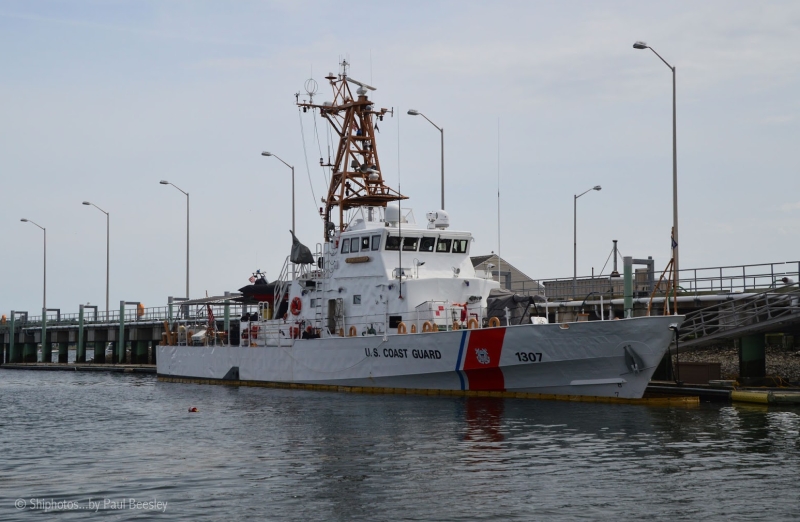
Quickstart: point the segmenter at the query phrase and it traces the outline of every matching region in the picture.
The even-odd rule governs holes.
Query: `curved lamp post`
[[[106,320],[109,321],[109,283],[110,261],[109,253],[110,251],[110,223],[109,212],[107,212],[93,203],[84,200],[83,205],[92,206],[105,214],[107,219],[107,256],[106,279]]]
[[[295,220],[295,175],[294,166],[290,165],[283,160],[278,156],[270,152],[265,151],[260,154],[266,157],[274,157],[280,161],[285,165],[291,169],[292,181],[292,233],[296,235]],[[296,278],[295,277],[295,265],[296,264],[292,263],[292,279]]]
[[[589,189],[578,195],[574,195],[574,264],[573,287],[573,298],[575,298],[577,294],[576,286],[577,274],[577,229],[576,223],[577,205],[577,199],[589,192],[593,190],[597,191],[601,191],[601,186],[597,185],[590,189]]]
[[[672,241],[674,264],[674,269],[676,276],[679,282],[679,254],[678,215],[677,192],[677,155],[676,132],[676,67],[672,66],[651,47],[644,42],[638,41],[633,44],[633,49],[650,49],[664,63],[672,70],[672,78],[673,94],[672,98],[673,106],[673,116],[672,121],[673,125],[673,234]]]
[[[43,294],[42,317],[42,349],[43,355],[45,354],[46,334],[46,316],[47,312],[46,299],[46,229],[34,222],[25,218],[21,218],[20,222],[25,222],[30,223],[41,229],[43,232]]]
[[[184,191],[172,183],[165,180],[161,180],[159,184],[166,185],[171,185],[185,195],[187,199],[187,211],[186,230],[187,228],[186,237],[186,299],[189,300],[189,231],[189,193]]]
[[[416,110],[411,109],[407,111],[407,114],[414,116],[419,115],[426,119],[430,123],[441,133],[441,209],[444,210],[445,208],[445,203],[444,176],[444,147],[443,128],[438,126],[422,113]]]
[[[283,160],[278,156],[266,151],[261,153],[262,156],[269,157],[274,157],[280,161],[285,165],[291,169],[292,177],[292,232],[296,234],[295,223],[295,183],[294,166],[290,165]]]

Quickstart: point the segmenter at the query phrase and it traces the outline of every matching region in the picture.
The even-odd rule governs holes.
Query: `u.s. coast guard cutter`
[[[492,313],[490,306],[500,284],[475,272],[469,256],[472,239],[470,232],[451,229],[447,212],[428,212],[425,227],[415,224],[412,213],[398,204],[407,198],[385,185],[378,157],[374,123],[391,111],[376,108],[366,94],[374,88],[350,78],[344,63],[339,73],[326,76],[333,90],[334,101],[316,105],[312,99],[296,102],[303,111],[314,111],[329,122],[339,141],[331,168],[330,183],[323,210],[324,240],[313,253],[296,241],[279,279],[271,288],[273,299],[259,303],[259,312],[242,318],[238,339],[210,339],[201,347],[172,339],[158,347],[157,370],[161,377],[245,382],[427,390],[480,390],[632,398],[641,398],[652,374],[668,349],[672,336],[669,326],[683,317],[661,316],[550,324],[536,313],[516,325],[508,313]]]

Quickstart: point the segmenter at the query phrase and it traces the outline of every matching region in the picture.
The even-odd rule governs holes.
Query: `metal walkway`
[[[797,282],[755,294],[731,295],[727,301],[688,313],[679,333],[679,350],[702,347],[720,341],[733,339],[748,335],[778,331],[789,328],[800,328],[800,289]]]

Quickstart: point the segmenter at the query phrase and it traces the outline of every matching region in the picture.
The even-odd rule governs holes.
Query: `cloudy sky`
[[[405,115],[411,107],[424,113],[445,131],[446,203],[453,228],[474,231],[473,256],[498,250],[497,196],[499,171],[501,255],[534,278],[572,276],[573,196],[599,183],[603,191],[588,193],[578,201],[578,274],[600,273],[616,238],[623,255],[653,256],[659,269],[668,263],[672,205],[672,72],[650,50],[633,50],[633,41],[644,40],[677,68],[677,124],[681,269],[797,260],[800,231],[800,5],[796,2],[647,2],[427,1],[342,3],[311,1],[0,1],[0,6],[0,217],[3,233],[0,266],[0,310],[40,311],[42,298],[42,231],[19,220],[25,217],[47,228],[47,305],[74,313],[80,303],[105,304],[105,215],[80,203],[86,199],[111,213],[111,309],[123,299],[158,306],[185,290],[185,195],[158,182],[165,178],[191,194],[191,297],[239,289],[257,267],[276,277],[290,246],[291,172],[277,160],[259,155],[268,149],[297,167],[297,235],[309,246],[321,241],[322,226],[315,208],[326,188],[318,158],[327,155],[323,121],[298,113],[294,96],[311,76],[319,83],[320,101],[329,98],[324,76],[344,57],[351,63],[350,76],[378,87],[371,97],[379,107],[394,108],[394,117],[381,123],[379,150],[385,180],[405,193],[418,220],[439,205],[439,132],[422,118]]]

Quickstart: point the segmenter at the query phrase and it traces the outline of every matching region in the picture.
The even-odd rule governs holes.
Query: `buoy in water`
[[[187,410],[190,412],[198,412],[198,408],[196,407],[191,407]]]

